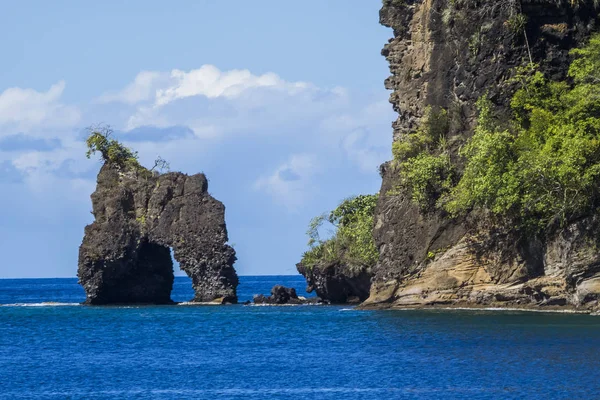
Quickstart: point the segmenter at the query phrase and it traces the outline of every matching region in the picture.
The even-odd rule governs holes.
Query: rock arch
[[[235,303],[237,299],[236,290],[238,278],[233,265],[236,259],[235,252],[227,243],[228,237],[224,218],[225,206],[208,194],[208,183],[204,174],[188,175],[177,172],[155,175],[133,171],[124,172],[110,163],[105,163],[98,174],[96,191],[91,196],[95,221],[86,227],[79,253],[78,279],[86,291],[86,304],[123,304],[140,303],[163,304],[169,303],[174,278],[170,247],[176,260],[191,279],[195,294],[193,301],[202,302],[214,301]]]

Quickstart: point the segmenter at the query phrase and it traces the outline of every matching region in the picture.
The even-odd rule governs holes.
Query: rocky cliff
[[[224,217],[224,205],[209,195],[207,178],[202,174],[190,176],[176,172],[159,175],[152,174],[147,170],[124,169],[107,161],[98,174],[96,191],[91,196],[95,221],[85,228],[85,235],[79,253],[78,278],[85,290],[88,304],[169,303],[174,277],[170,248],[182,269],[191,278],[195,293],[194,302],[237,302],[236,290],[238,278],[233,266],[236,259],[234,250],[227,244],[228,240]]]
[[[600,295],[600,257],[598,217],[592,214],[579,216],[562,227],[548,230],[542,235],[528,235],[492,224],[485,212],[479,211],[460,218],[450,218],[444,211],[423,212],[411,199],[406,190],[398,190],[401,177],[396,164],[390,161],[381,167],[383,180],[376,212],[374,234],[380,257],[374,269],[373,286],[364,307],[392,307],[482,305],[525,307],[560,306],[584,309],[597,308]],[[391,93],[390,101],[399,115],[393,126],[393,141],[398,142],[417,129],[428,106],[447,110],[449,119],[447,142],[449,155],[460,165],[459,149],[473,133],[476,113],[476,101],[485,94],[501,109],[508,111],[512,94],[510,78],[516,67],[533,62],[551,79],[565,79],[569,63],[569,50],[583,43],[597,27],[597,11],[585,2],[575,3],[542,1],[524,2],[500,0],[478,1],[450,0],[384,0],[380,15],[381,24],[393,28],[394,36],[382,51],[390,65],[391,76],[384,82]],[[511,29],[515,11],[524,16],[524,30]]]

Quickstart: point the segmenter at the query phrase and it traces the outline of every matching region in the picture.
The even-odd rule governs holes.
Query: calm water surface
[[[0,280],[0,367],[0,399],[417,399],[424,398],[539,399],[600,399],[600,317],[581,315],[478,311],[358,311],[343,307],[325,306],[270,307],[232,306],[87,307],[75,305],[85,298],[75,279],[45,279],[41,280]],[[254,294],[267,293],[276,282],[295,287],[302,293],[305,285],[301,277],[247,277],[241,277],[239,292],[241,302]],[[193,297],[188,278],[176,278],[173,300],[183,301]],[[42,304],[51,301],[62,305]]]

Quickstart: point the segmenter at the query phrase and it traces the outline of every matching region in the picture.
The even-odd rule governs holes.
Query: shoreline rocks
[[[311,294],[314,290],[318,297],[332,304],[358,304],[365,300],[369,297],[371,282],[371,274],[369,270],[364,268],[353,269],[347,266],[334,263],[319,265],[309,268],[300,263],[295,266],[299,273],[304,276],[307,282],[307,292]]]
[[[317,304],[321,303],[321,299],[317,297],[311,298],[305,298],[297,295],[295,288],[287,288],[281,285],[275,285],[271,290],[271,296],[264,296],[263,294],[255,295],[252,303],[257,304],[281,305],[310,304]]]

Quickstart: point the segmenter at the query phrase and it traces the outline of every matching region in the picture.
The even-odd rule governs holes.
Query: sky
[[[236,269],[240,275],[273,275],[296,274],[295,266],[306,249],[306,229],[311,218],[335,207],[345,197],[379,191],[378,165],[391,158],[392,121],[395,117],[383,82],[390,72],[380,50],[393,33],[378,23],[379,0],[229,1],[180,0],[172,2],[150,0],[119,2],[39,1],[5,2],[0,17],[0,219],[0,278],[76,277],[78,251],[85,225],[92,222],[90,194],[94,191],[100,160],[85,158],[86,127],[108,123],[125,144],[139,152],[141,164],[149,165],[158,155],[170,162],[171,169],[191,174],[204,172],[209,180],[209,192],[226,205],[226,220],[230,241],[237,253]]]

